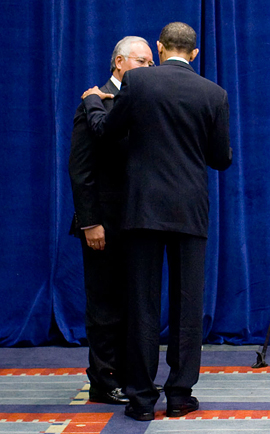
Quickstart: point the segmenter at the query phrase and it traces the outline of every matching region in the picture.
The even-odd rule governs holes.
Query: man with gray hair
[[[80,104],[75,114],[69,165],[69,171],[71,179],[75,212],[70,233],[81,238],[84,267],[84,274],[87,303],[86,310],[86,332],[89,345],[89,365],[87,372],[91,385],[89,396],[91,402],[103,402],[117,404],[124,404],[129,401],[121,389],[125,387],[126,355],[126,326],[124,315],[126,310],[125,301],[126,288],[123,263],[122,238],[120,232],[122,193],[124,174],[126,140],[116,143],[108,138],[100,141],[94,140],[88,127],[84,105]],[[128,70],[140,67],[153,66],[152,52],[146,40],[140,37],[128,36],[118,42],[113,52],[111,60],[111,68],[112,76],[105,85],[101,88],[104,92],[116,95],[119,91],[124,73]],[[113,106],[113,100],[104,100],[105,110],[110,111]]]

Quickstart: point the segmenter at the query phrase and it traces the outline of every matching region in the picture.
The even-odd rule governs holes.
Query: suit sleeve
[[[111,111],[107,113],[100,98],[96,95],[90,95],[83,100],[83,103],[85,107],[88,124],[95,137],[106,137],[117,141],[127,136],[129,127],[130,115],[130,89],[128,73],[124,75],[120,92],[114,97],[114,105]]]
[[[96,162],[95,141],[88,128],[86,116],[84,108],[81,103],[76,112],[74,119],[74,124],[71,141],[71,150],[69,160],[69,173],[71,181],[74,205],[76,214],[76,229],[102,223],[101,222],[101,216],[99,202],[98,192],[95,173]]]
[[[225,170],[231,165],[232,161],[232,148],[230,147],[229,124],[229,108],[227,92],[224,91],[224,96],[222,104],[217,108],[216,114],[212,128],[210,133],[207,152],[206,159],[206,163],[212,168],[218,170]]]

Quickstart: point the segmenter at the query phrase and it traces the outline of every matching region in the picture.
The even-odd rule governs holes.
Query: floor
[[[202,354],[202,364],[200,378],[192,393],[200,400],[200,410],[178,419],[170,419],[165,416],[166,402],[165,396],[162,394],[156,406],[156,419],[151,422],[137,422],[125,416],[123,407],[103,404],[90,404],[88,400],[89,383],[85,373],[87,358],[87,348],[82,347],[74,348],[45,347],[33,348],[0,348],[0,433],[17,434],[95,433],[110,434],[122,433],[135,434],[169,434],[173,433],[190,434],[237,434],[270,433],[270,367],[256,369],[251,368],[257,357],[256,352],[260,350],[258,346],[240,347],[222,345],[220,346],[204,346]],[[156,382],[163,385],[168,373],[165,347],[161,347],[159,369]]]

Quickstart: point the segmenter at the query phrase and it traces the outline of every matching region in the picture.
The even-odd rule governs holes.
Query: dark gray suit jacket
[[[77,109],[74,118],[74,124],[71,142],[71,149],[69,161],[69,171],[72,187],[75,212],[71,227],[70,233],[78,235],[82,233],[79,228],[97,224],[101,224],[107,227],[110,223],[110,216],[112,215],[113,221],[120,220],[120,203],[122,200],[123,181],[125,162],[125,141],[116,144],[111,139],[107,139],[112,146],[108,146],[103,140],[97,140],[91,133],[87,123],[86,112],[82,102]],[[118,90],[111,80],[110,80],[101,88],[103,92],[117,94]],[[103,106],[108,113],[113,108],[114,101],[110,99],[106,99]],[[118,216],[114,215],[118,212]]]
[[[88,121],[97,136],[111,135],[121,137],[129,132],[129,147],[123,225],[124,229],[139,228],[181,232],[206,237],[208,226],[208,204],[207,165],[215,169],[224,170],[230,166],[232,159],[232,153],[229,143],[229,110],[227,92],[214,83],[196,74],[190,65],[176,60],[169,60],[155,68],[141,68],[126,72],[124,77],[121,90],[115,99],[114,109],[107,115],[98,96],[90,95],[84,101],[87,112]]]

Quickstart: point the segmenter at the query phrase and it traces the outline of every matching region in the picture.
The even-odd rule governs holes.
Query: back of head
[[[170,23],[163,28],[160,35],[159,40],[163,45],[167,51],[176,51],[180,52],[191,53],[196,47],[196,33],[193,28],[186,24],[181,22],[174,22]]]
[[[126,37],[120,40],[116,45],[113,51],[111,59],[110,70],[112,72],[114,71],[116,67],[115,62],[115,58],[119,55],[121,55],[128,59],[131,49],[131,45],[136,42],[142,42],[149,46],[148,42],[143,38],[142,37],[134,36],[126,36]]]

